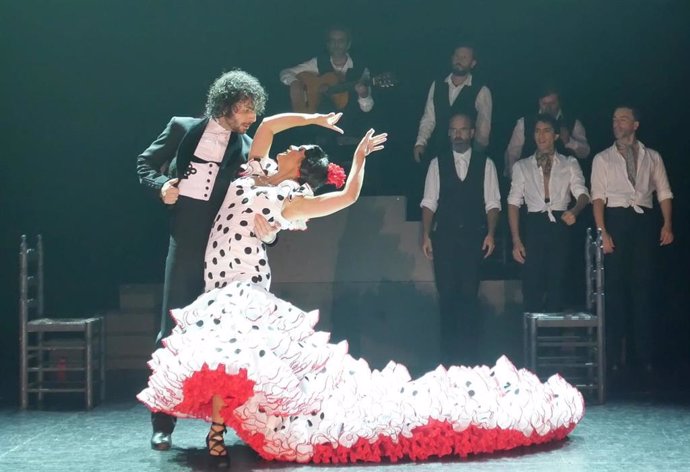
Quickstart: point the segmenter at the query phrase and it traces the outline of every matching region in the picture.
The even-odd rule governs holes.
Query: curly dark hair
[[[532,130],[533,133],[536,129],[536,124],[541,123],[550,125],[555,133],[557,134],[560,132],[560,128],[556,119],[550,115],[541,113],[536,115],[535,130]]]
[[[316,145],[305,145],[305,157],[302,161],[300,167],[300,171],[299,184],[307,183],[314,191],[322,186],[326,181],[328,177],[328,169],[329,161],[328,156],[320,146]]]
[[[241,102],[247,101],[251,101],[257,115],[263,114],[268,97],[267,93],[257,78],[242,70],[236,69],[225,73],[216,79],[209,89],[205,109],[205,114],[209,117],[216,118],[229,115],[232,111],[233,106]]]

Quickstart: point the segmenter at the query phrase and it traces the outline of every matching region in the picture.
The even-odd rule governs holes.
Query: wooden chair
[[[84,318],[47,318],[44,313],[44,266],[42,235],[37,235],[35,247],[29,247],[26,235],[22,235],[19,254],[20,268],[19,280],[20,284],[20,396],[22,410],[28,408],[30,397],[35,395],[40,407],[46,393],[83,393],[87,410],[93,408],[96,390],[102,402],[105,396],[105,334],[103,317],[99,316]]]
[[[526,366],[543,379],[558,372],[585,394],[594,394],[598,403],[604,403],[606,398],[605,377],[606,368],[605,343],[604,272],[602,236],[599,229],[593,237],[591,228],[588,228],[585,242],[586,274],[586,312],[566,313],[524,313],[524,346]]]

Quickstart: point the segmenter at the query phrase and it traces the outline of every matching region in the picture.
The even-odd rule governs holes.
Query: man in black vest
[[[464,113],[476,117],[476,136],[474,140],[474,148],[484,150],[488,147],[491,127],[492,107],[492,98],[491,93],[487,86],[471,73],[477,63],[473,46],[462,42],[456,46],[450,59],[451,73],[444,78],[436,80],[431,84],[424,112],[420,122],[418,134],[413,154],[415,161],[420,162],[423,155],[436,156],[439,150],[445,148],[447,140],[444,128],[453,114]]]
[[[351,95],[342,109],[334,105],[329,98],[326,85],[322,85],[321,89],[324,94],[316,111],[326,113],[333,111],[343,112],[343,117],[340,122],[347,135],[334,137],[331,133],[316,136],[315,142],[331,149],[330,157],[341,162],[349,160],[362,134],[371,127],[367,115],[375,107],[369,84],[370,76],[369,69],[359,59],[355,60],[349,53],[352,43],[350,29],[338,25],[328,28],[326,36],[326,51],[298,65],[280,71],[280,81],[290,87],[290,95],[294,103],[304,97],[306,84],[303,80],[303,73],[321,76],[328,73],[335,73],[344,84],[353,84],[342,89],[336,87],[339,92],[345,91]],[[335,143],[328,142],[335,139]]]
[[[558,139],[556,143],[556,151],[562,155],[575,157],[583,161],[589,156],[590,148],[584,127],[580,121],[572,116],[564,114],[561,108],[559,91],[552,86],[546,86],[540,92],[538,100],[538,113],[524,116],[517,121],[507,148],[505,152],[505,164],[504,175],[510,177],[513,166],[517,160],[528,157],[534,154],[536,150],[536,144],[532,137],[532,131],[535,127],[537,114],[546,114],[556,118]]]
[[[173,117],[160,135],[137,159],[137,171],[141,184],[150,190],[168,207],[170,214],[170,239],[165,271],[161,327],[157,339],[157,344],[171,333],[172,327],[169,310],[190,305],[204,290],[203,268],[205,251],[211,227],[231,181],[235,179],[241,166],[247,159],[252,140],[245,133],[265,107],[267,94],[257,79],[246,72],[236,70],[224,74],[214,81],[209,90],[204,118]],[[161,413],[152,413],[153,435],[151,439],[152,448],[165,451],[171,447],[171,437],[175,424],[175,418]],[[255,232],[263,241],[270,241],[276,234],[265,220],[258,219],[255,223]]]
[[[480,321],[478,301],[479,270],[482,259],[491,255],[495,247],[494,234],[501,206],[496,168],[492,160],[472,146],[475,130],[474,123],[470,114],[457,114],[450,119],[448,134],[450,145],[446,144],[444,151],[430,162],[425,184],[424,197],[421,203],[423,227],[422,249],[426,257],[433,260],[435,280],[439,298],[441,347],[443,362],[456,365],[459,361],[472,364],[478,361]]]

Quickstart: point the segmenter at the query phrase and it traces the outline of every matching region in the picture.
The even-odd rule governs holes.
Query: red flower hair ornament
[[[338,189],[344,185],[346,179],[346,175],[344,169],[340,166],[333,163],[329,163],[327,170],[327,178],[326,183],[334,185]]]

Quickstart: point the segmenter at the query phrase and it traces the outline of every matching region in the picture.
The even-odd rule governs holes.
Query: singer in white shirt
[[[513,244],[513,257],[518,263],[523,264],[523,294],[524,310],[530,312],[554,312],[563,310],[563,288],[570,234],[567,229],[574,224],[580,212],[589,202],[589,196],[580,167],[576,159],[558,154],[555,150],[555,143],[558,138],[556,130],[557,122],[551,115],[542,114],[537,117],[533,134],[537,147],[535,154],[514,164],[510,193],[508,197],[508,215]],[[520,230],[520,206],[527,204],[524,244]],[[573,197],[577,202],[572,208],[568,208]]]
[[[654,273],[656,247],[670,245],[674,239],[672,224],[672,201],[673,197],[663,161],[659,153],[647,147],[635,138],[639,123],[639,113],[635,108],[623,106],[615,109],[613,116],[613,132],[616,140],[613,146],[596,155],[593,160],[591,179],[594,218],[596,224],[602,231],[606,273],[607,357],[611,367],[618,366],[624,357],[636,359],[641,369],[648,372],[652,367],[655,305],[654,297],[657,280]],[[662,227],[658,228],[658,216],[653,210],[653,195],[655,191],[663,219]],[[623,353],[622,337],[627,337],[626,347],[635,347],[631,352]],[[632,332],[626,332],[628,325],[632,327]]]

